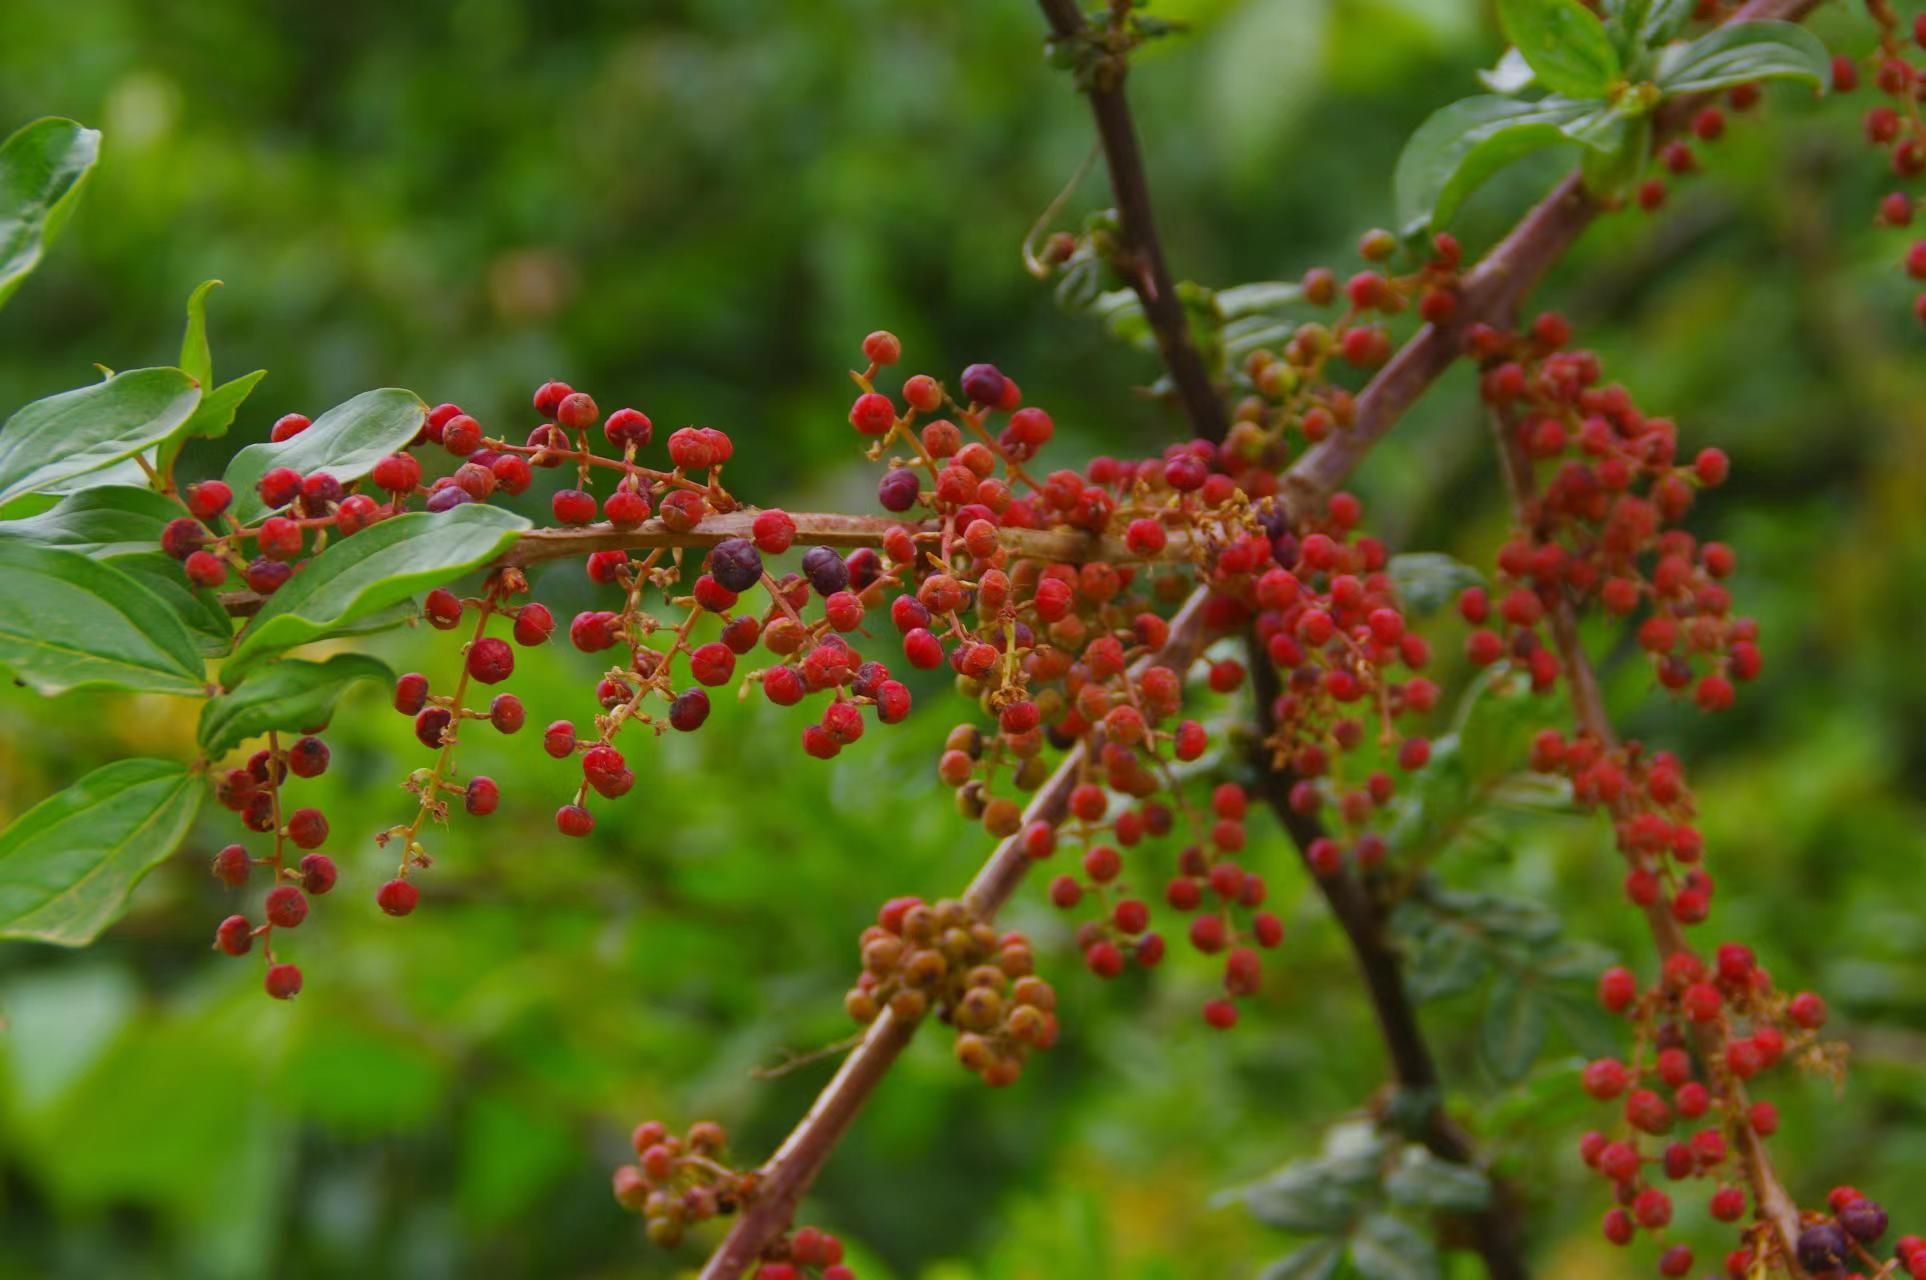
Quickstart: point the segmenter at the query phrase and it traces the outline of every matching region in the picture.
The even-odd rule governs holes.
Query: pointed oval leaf
[[[231,648],[234,636],[234,620],[213,591],[195,586],[187,580],[179,562],[156,550],[152,554],[116,556],[112,561],[112,567],[134,579],[165,604],[186,627],[198,652],[205,657],[219,657]]]
[[[117,568],[72,551],[35,545],[21,540],[0,540],[0,633],[0,663],[41,694],[56,694],[73,688],[102,687],[193,696],[204,694],[203,659],[184,625],[161,599]]]
[[[1491,1186],[1486,1176],[1477,1168],[1444,1160],[1416,1144],[1405,1147],[1392,1171],[1385,1178],[1384,1186],[1392,1201],[1405,1208],[1460,1213],[1477,1212],[1487,1207],[1491,1200]]]
[[[245,628],[223,679],[238,675],[251,663],[328,634],[493,559],[531,525],[526,519],[496,507],[470,503],[441,514],[418,512],[394,517],[336,543],[299,569],[265,604]]]
[[[243,449],[231,460],[224,478],[234,491],[234,517],[248,523],[266,512],[257,490],[258,482],[269,469],[288,467],[305,476],[325,471],[344,484],[365,476],[382,458],[411,443],[426,420],[427,407],[415,393],[394,387],[365,392],[327,411],[300,434],[284,442],[256,444]]]
[[[1621,62],[1604,24],[1578,0],[1498,0],[1498,15],[1505,32],[1541,84],[1554,93],[1573,99],[1602,98],[1621,75]]]
[[[5,303],[36,265],[70,213],[83,181],[98,159],[100,133],[63,118],[45,118],[24,126],[0,144],[0,306]]]
[[[1823,91],[1830,75],[1830,56],[1820,39],[1801,26],[1776,20],[1727,24],[1685,45],[1668,49],[1660,61],[1657,83],[1666,96],[1715,90],[1764,79],[1792,79],[1804,81]]]
[[[206,388],[213,385],[211,350],[206,330],[206,297],[211,290],[224,282],[217,279],[210,279],[201,283],[190,295],[186,306],[187,322],[183,340],[179,367]]]
[[[1553,96],[1535,104],[1497,95],[1480,95],[1449,104],[1429,117],[1413,134],[1401,154],[1394,173],[1394,192],[1399,221],[1406,234],[1446,224],[1466,197],[1500,169],[1530,153],[1569,142],[1561,127],[1588,114],[1589,105]]]
[[[68,495],[47,511],[26,519],[0,521],[0,539],[22,539],[39,545],[64,548],[99,559],[158,551],[161,531],[168,522],[185,514],[178,504],[152,490],[127,486],[103,486]]]
[[[324,663],[289,658],[260,667],[233,689],[210,700],[202,710],[198,734],[199,745],[212,758],[247,740],[273,730],[308,731],[326,725],[340,696],[357,680],[372,680],[392,685],[394,675],[388,665],[369,655],[348,653],[334,656]]]
[[[121,914],[134,885],[182,841],[205,794],[204,780],[172,760],[136,759],[115,762],[93,772],[24,813],[0,834],[0,938],[30,939],[67,946],[85,945]]]
[[[19,409],[0,430],[0,507],[19,496],[43,490],[98,470],[169,438],[188,421],[200,401],[201,387],[181,369],[150,368],[116,374],[99,383],[39,400]]]

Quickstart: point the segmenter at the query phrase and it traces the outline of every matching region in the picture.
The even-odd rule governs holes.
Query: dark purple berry
[[[711,574],[720,585],[732,592],[739,594],[748,590],[761,580],[763,566],[760,554],[752,542],[743,538],[731,538],[718,543],[711,553],[709,566]]]
[[[849,584],[849,571],[842,558],[831,547],[817,546],[805,553],[802,559],[802,569],[816,591],[825,597],[846,589]]]

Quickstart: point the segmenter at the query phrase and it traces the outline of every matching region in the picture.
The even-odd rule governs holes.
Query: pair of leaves
[[[26,125],[0,144],[0,305],[4,304],[36,265],[71,213],[84,179],[98,160],[100,133],[63,118],[46,118]]]
[[[1483,79],[1496,93],[1467,98],[1438,110],[1421,125],[1406,145],[1394,172],[1394,196],[1400,224],[1409,235],[1446,225],[1468,195],[1501,169],[1531,153],[1577,143],[1588,187],[1600,195],[1618,195],[1642,169],[1650,150],[1652,112],[1667,98],[1769,79],[1796,79],[1824,91],[1830,60],[1820,40],[1794,24],[1768,21],[1726,24],[1689,43],[1665,47],[1655,60],[1649,85],[1629,83],[1652,63],[1649,46],[1669,41],[1687,17],[1673,0],[1619,0],[1604,23],[1576,0],[1499,0],[1500,19],[1515,47]],[[1515,97],[1535,84],[1552,92],[1536,102]]]

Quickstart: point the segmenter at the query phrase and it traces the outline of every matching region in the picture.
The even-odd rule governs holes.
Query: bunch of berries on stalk
[[[1640,1230],[1661,1234],[1673,1220],[1673,1200],[1665,1185],[1697,1179],[1706,1189],[1708,1213],[1718,1222],[1739,1223],[1754,1209],[1746,1149],[1776,1133],[1779,1115],[1771,1102],[1751,1100],[1747,1086],[1783,1064],[1836,1077],[1843,1068],[1843,1047],[1822,1042],[1817,1034],[1827,1019],[1826,1003],[1814,993],[1780,994],[1747,946],[1730,942],[1720,945],[1710,966],[1688,950],[1669,955],[1656,982],[1644,990],[1629,969],[1613,967],[1602,975],[1597,993],[1603,1008],[1630,1021],[1635,1048],[1628,1062],[1609,1058],[1592,1061],[1582,1073],[1582,1086],[1594,1099],[1621,1105],[1615,1132],[1589,1131],[1579,1145],[1584,1162],[1612,1184],[1618,1204],[1605,1215],[1602,1231],[1613,1244],[1629,1244]],[[1886,1231],[1885,1213],[1855,1193],[1833,1193],[1837,1221],[1808,1225],[1798,1242],[1800,1265],[1815,1276],[1837,1276]],[[1748,1275],[1765,1237],[1749,1227],[1747,1244],[1729,1260],[1730,1275]],[[1660,1274],[1681,1276],[1692,1266],[1689,1247],[1674,1243],[1661,1255]]]
[[[917,898],[898,898],[886,903],[860,940],[863,969],[857,984],[845,997],[845,1007],[856,1021],[867,1026],[886,1008],[899,1020],[914,1021],[933,1011],[956,1030],[955,1056],[959,1062],[995,1088],[1014,1084],[1030,1050],[1047,1050],[1057,1040],[1056,997],[1051,985],[1035,974],[1031,946],[1020,933],[999,933],[957,899],[929,905]]]
[[[241,890],[252,881],[257,867],[264,868],[270,883],[261,903],[261,921],[258,925],[245,913],[230,914],[217,926],[214,948],[230,956],[244,956],[259,940],[265,965],[264,988],[275,999],[290,999],[301,991],[304,976],[298,965],[276,957],[272,941],[276,930],[293,930],[307,918],[311,897],[327,894],[336,884],[338,873],[334,859],[318,851],[329,835],[329,823],[320,808],[284,806],[283,789],[289,778],[312,779],[327,771],[331,750],[316,734],[303,735],[283,749],[277,735],[270,734],[267,747],[254,753],[245,766],[229,769],[215,780],[218,803],[235,814],[250,833],[270,838],[267,852],[256,857],[244,843],[231,843],[217,852],[210,867],[215,878],[228,887]],[[289,865],[297,850],[299,861]]]

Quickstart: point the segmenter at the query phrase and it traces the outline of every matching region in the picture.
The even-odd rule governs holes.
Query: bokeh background
[[[995,359],[1057,416],[1062,458],[1157,448],[1174,425],[1136,390],[1155,370],[1022,273],[1016,243],[1089,149],[1086,111],[1039,55],[1040,16],[1020,0],[617,3],[10,0],[0,7],[0,132],[56,112],[105,129],[105,156],[65,237],[0,319],[0,407],[87,382],[92,367],[172,363],[187,291],[208,276],[218,372],[269,369],[235,436],[382,384],[461,402],[490,425],[525,426],[527,390],[554,375],[665,422],[723,425],[738,439],[737,493],[797,510],[874,500],[843,417],[860,335],[889,326],[919,368]],[[823,765],[794,747],[795,721],[758,700],[641,753],[639,785],[587,842],[557,843],[548,820],[573,767],[542,756],[532,731],[469,749],[507,793],[500,815],[446,832],[421,911],[393,922],[366,901],[387,862],[366,837],[411,810],[397,784],[424,754],[373,688],[337,716],[332,772],[304,789],[333,815],[344,882],[285,948],[308,973],[298,1002],[265,1001],[258,968],[205,950],[227,902],[203,858],[230,834],[215,813],[94,948],[0,947],[0,1277],[669,1276],[701,1256],[652,1252],[606,1190],[634,1120],[721,1118],[753,1161],[803,1112],[829,1065],[758,1080],[752,1070],[840,1037],[857,933],[884,896],[955,892],[985,850],[932,776],[933,747],[964,708],[927,687],[913,720]],[[1825,990],[1854,1054],[1850,1088],[1781,1082],[1783,1165],[1808,1201],[1844,1177],[1876,1191],[1904,1227],[1926,1219],[1926,914],[1920,907],[1926,753],[1926,366],[1899,264],[1905,237],[1871,226],[1883,166],[1857,139],[1857,105],[1778,90],[1656,214],[1599,224],[1544,290],[1648,406],[1733,455],[1735,478],[1693,521],[1741,550],[1736,597],[1763,621],[1768,669],[1733,712],[1712,720],[1653,696],[1639,662],[1607,668],[1626,726],[1688,759],[1722,889],[1707,937],[1748,937],[1784,983]],[[1292,1241],[1215,1196],[1304,1153],[1380,1080],[1381,1055],[1339,940],[1272,823],[1254,818],[1254,863],[1269,871],[1294,936],[1280,976],[1234,1035],[1208,1033],[1194,1011],[1211,978],[1190,965],[1100,988],[1034,893],[1014,906],[1060,983],[1067,1035],[1014,1090],[992,1096],[925,1036],[877,1095],[813,1193],[808,1218],[844,1234],[865,1278],[1253,1276]],[[1217,286],[1349,265],[1356,233],[1390,218],[1389,168],[1405,135],[1497,55],[1496,25],[1474,0],[1188,0],[1156,7],[1196,27],[1144,53],[1132,87],[1176,271]],[[1530,1196],[1531,1248],[1546,1276],[1645,1274],[1594,1237],[1601,1198],[1570,1152],[1593,1111],[1575,1089],[1573,1045],[1555,1034],[1529,1080],[1501,1086],[1479,1062],[1480,989],[1425,1010],[1458,1110]],[[1483,427],[1461,370],[1380,448],[1356,483],[1392,546],[1487,561],[1505,525]],[[191,711],[170,701],[80,694],[53,704],[0,688],[0,822],[109,757],[190,751]],[[1573,935],[1644,960],[1639,920],[1619,905],[1608,833],[1593,821],[1509,820],[1442,863],[1449,883],[1551,903]],[[552,645],[516,677],[535,715],[586,713],[592,665]],[[1556,172],[1556,160],[1508,173],[1462,216],[1468,246],[1486,245]],[[405,631],[375,642],[398,669],[448,670],[451,647]],[[589,589],[568,569],[539,588],[565,617]],[[1857,15],[1835,9],[1820,26],[1851,49],[1871,41]]]

